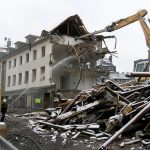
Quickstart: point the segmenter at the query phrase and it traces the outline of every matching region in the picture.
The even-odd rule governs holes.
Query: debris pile
[[[74,99],[58,100],[57,107],[53,108],[49,108],[44,111],[48,114],[40,113],[44,116],[33,116],[33,112],[29,119],[34,120],[29,122],[33,129],[38,127],[39,132],[43,132],[43,129],[40,130],[39,129],[40,127],[46,129],[51,129],[50,131],[54,133],[52,137],[52,141],[55,142],[58,135],[62,138],[62,143],[65,144],[68,138],[74,140],[82,136],[89,136],[90,143],[95,143],[93,142],[105,140],[105,143],[101,145],[100,149],[104,149],[114,140],[119,137],[123,134],[129,133],[136,138],[130,140],[126,140],[120,144],[120,147],[124,147],[126,145],[134,143],[141,142],[145,145],[150,144],[149,132],[150,120],[150,84],[133,85],[133,80],[132,82],[120,85],[112,81],[108,81],[103,84],[98,84],[94,85],[92,89],[81,91]]]

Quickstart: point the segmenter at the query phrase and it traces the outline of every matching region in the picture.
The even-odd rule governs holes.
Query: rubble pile
[[[126,145],[139,142],[143,143],[144,146],[150,144],[149,132],[150,118],[150,85],[148,84],[134,85],[134,82],[132,82],[120,85],[112,81],[108,81],[103,84],[98,84],[94,85],[92,89],[86,90],[81,91],[74,99],[67,99],[63,100],[59,99],[55,108],[50,108],[46,109],[47,115],[44,112],[44,116],[36,116],[31,115],[30,118],[32,121],[34,118],[34,122],[30,121],[31,126],[35,128],[40,127],[49,130],[54,133],[51,140],[55,142],[59,131],[60,136],[63,140],[64,145],[68,137],[73,140],[74,140],[80,137],[88,136],[91,143],[98,141],[106,141],[101,145],[100,149],[104,149],[114,140],[119,137],[123,134],[130,133],[131,136],[135,136],[135,138],[126,140],[124,142],[120,143],[120,147],[124,147]]]

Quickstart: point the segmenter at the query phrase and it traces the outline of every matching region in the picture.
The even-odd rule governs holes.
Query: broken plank
[[[38,121],[38,123],[49,126],[49,127],[58,128],[64,130],[68,129],[67,128],[60,125],[56,125],[51,123],[42,121]]]
[[[54,119],[49,120],[49,122],[54,123],[59,123],[60,121],[64,121],[66,119],[70,118],[79,114],[93,107],[98,105],[100,102],[99,101],[95,101],[95,102],[88,104],[77,108],[79,109],[76,111],[69,111],[65,113],[61,114]]]

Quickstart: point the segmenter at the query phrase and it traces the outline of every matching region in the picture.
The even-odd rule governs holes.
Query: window
[[[36,69],[32,69],[32,82],[36,81]]]
[[[8,81],[7,86],[10,87],[11,77],[12,76],[8,76]]]
[[[19,73],[18,85],[21,85],[22,83],[22,73]]]
[[[149,70],[148,63],[145,63],[144,68],[145,68],[145,72],[149,72]]]
[[[19,59],[19,65],[22,65],[22,56],[20,56]]]
[[[137,63],[136,72],[143,72],[144,68],[144,63],[139,63],[138,65]]]
[[[28,83],[29,77],[29,72],[27,70],[25,73],[25,78],[24,83]]]
[[[14,62],[13,67],[16,67],[16,59],[14,59]]]
[[[9,61],[9,69],[11,69],[11,61]]]
[[[41,56],[44,57],[45,55],[45,46],[42,47],[42,52]]]
[[[46,66],[40,68],[40,81],[46,80],[45,79],[45,67]]]
[[[37,58],[37,51],[35,49],[33,52],[33,60],[36,60]]]
[[[17,85],[16,84],[16,75],[13,75],[13,86]]]
[[[26,56],[26,62],[29,62],[29,53],[27,53]]]

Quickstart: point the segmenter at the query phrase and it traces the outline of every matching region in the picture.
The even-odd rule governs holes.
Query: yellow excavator
[[[150,49],[150,30],[148,26],[145,21],[144,16],[146,16],[148,14],[147,10],[144,9],[137,12],[137,13],[126,18],[121,19],[114,22],[110,25],[105,27],[104,29],[100,30],[90,33],[87,34],[79,37],[80,38],[86,38],[94,35],[97,34],[104,32],[111,32],[117,30],[121,28],[137,21],[139,21],[141,26],[143,30],[147,45],[149,48]],[[148,58],[150,59],[150,50],[147,51],[149,52]]]
[[[148,53],[148,58],[150,62],[150,29],[146,23],[143,17],[140,17],[139,20],[140,23],[144,34],[147,46],[149,48]]]
[[[123,19],[118,20],[112,23],[111,25],[107,26],[103,29],[90,33],[87,34],[79,37],[77,38],[84,38],[97,34],[104,32],[111,32],[115,30],[117,30],[123,27],[135,22],[139,20],[139,18],[143,17],[148,14],[147,10],[142,10],[133,15]]]
[[[142,10],[137,13],[124,19],[121,19],[113,23],[112,24],[112,25],[106,27],[107,31],[107,32],[111,32],[112,31],[117,30],[132,23],[136,21],[140,21],[139,22],[142,28],[145,38],[148,49],[149,47],[148,53],[148,57],[150,60],[150,29],[145,21],[145,20],[144,16],[148,14],[147,10]]]

